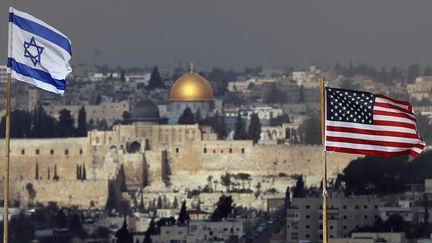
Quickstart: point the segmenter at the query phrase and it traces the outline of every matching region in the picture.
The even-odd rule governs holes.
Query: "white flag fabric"
[[[71,57],[71,43],[68,37],[63,34],[56,29],[42,21],[26,13],[10,8],[9,11],[9,30],[8,67],[11,72],[12,78],[28,83],[32,84],[42,89],[59,94],[63,95],[66,87],[66,77],[72,70],[69,64]]]

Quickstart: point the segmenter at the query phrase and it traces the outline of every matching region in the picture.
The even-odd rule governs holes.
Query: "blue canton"
[[[375,97],[372,93],[359,91],[348,90],[344,89],[326,88],[327,97],[326,106],[327,113],[326,115],[328,120],[334,121],[349,122],[364,124],[373,124],[373,109]]]
[[[39,63],[41,62],[41,55],[44,49],[44,47],[37,45],[36,42],[34,35],[29,42],[24,41],[24,49],[25,47],[24,57],[30,58],[30,59],[34,65],[35,66]]]

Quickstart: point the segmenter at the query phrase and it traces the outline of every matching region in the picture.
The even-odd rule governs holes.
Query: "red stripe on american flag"
[[[340,147],[326,146],[326,151],[332,151],[345,153],[360,154],[371,156],[392,157],[401,155],[408,154],[414,157],[420,156],[419,155],[419,153],[409,149],[407,150],[395,152],[388,152],[373,150],[356,149],[344,148]]]
[[[407,114],[403,113],[390,112],[388,111],[374,110],[373,113],[375,115],[380,115],[396,117],[405,118],[409,119],[415,122],[416,122],[416,119],[412,117]]]
[[[386,99],[395,103],[407,106],[409,111],[412,112],[412,106],[409,102],[405,101],[398,100],[387,97],[381,94],[375,94],[374,93],[375,97],[377,97],[381,98]]]
[[[416,129],[416,126],[412,124],[408,123],[398,122],[392,121],[374,120],[373,123],[373,125],[390,126],[399,127],[403,127],[412,129]]]
[[[405,113],[409,114],[413,114],[409,110],[401,108],[402,107],[397,106],[387,103],[380,102],[376,102],[375,101],[374,106],[378,106],[380,107],[393,109],[398,110]]]
[[[352,133],[368,135],[387,136],[393,137],[410,138],[418,139],[419,138],[417,134],[389,131],[382,131],[363,129],[353,128],[343,127],[331,126],[327,126],[327,131],[342,132]]]
[[[400,148],[417,148],[421,149],[425,146],[418,144],[410,143],[394,142],[384,141],[372,140],[353,138],[341,137],[327,136],[327,141],[338,142],[349,143],[360,144],[369,145],[382,146]]]

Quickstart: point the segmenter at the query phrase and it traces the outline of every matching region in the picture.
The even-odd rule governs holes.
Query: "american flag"
[[[330,151],[388,157],[406,154],[416,157],[424,150],[425,144],[417,132],[416,117],[411,105],[405,101],[401,101],[389,98],[383,95],[366,92],[332,88],[326,87],[326,102],[325,107],[326,111],[325,130],[325,150]]]

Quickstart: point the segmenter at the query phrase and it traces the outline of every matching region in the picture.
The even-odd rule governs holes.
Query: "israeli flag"
[[[66,83],[65,79],[72,70],[68,62],[71,58],[71,41],[63,34],[54,28],[42,21],[26,13],[10,8],[9,11],[9,32],[8,39],[9,43],[8,54],[8,67],[13,78],[28,83],[32,84],[42,89],[59,94],[63,95],[65,90]]]

